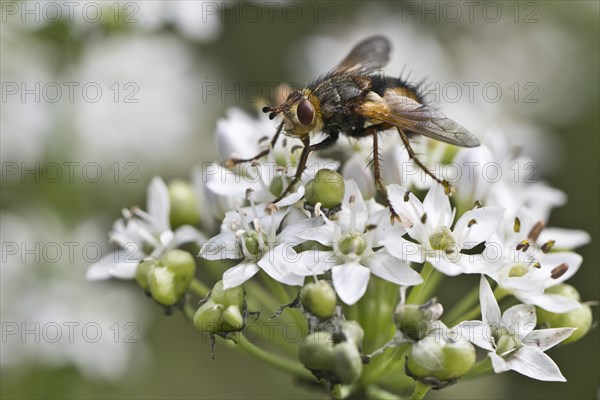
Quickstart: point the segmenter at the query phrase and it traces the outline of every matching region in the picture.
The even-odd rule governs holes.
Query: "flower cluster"
[[[241,349],[304,379],[315,377],[337,396],[386,390],[402,394],[411,388],[399,377],[407,375],[416,380],[413,397],[422,397],[429,387],[441,389],[464,375],[513,370],[535,379],[563,381],[564,377],[544,351],[560,342],[580,339],[592,324],[589,304],[582,303],[576,290],[564,282],[579,270],[583,260],[573,249],[590,241],[586,232],[546,227],[551,210],[565,202],[565,194],[543,182],[512,173],[533,161],[516,154],[500,131],[485,132],[480,148],[463,149],[423,139],[414,146],[427,155],[420,160],[439,177],[451,183],[455,192],[451,197],[410,159],[398,136],[391,133],[382,136],[379,155],[384,161],[383,176],[390,204],[378,195],[373,172],[368,169],[369,146],[350,138],[330,153],[310,154],[303,179],[276,203],[297,172],[301,140],[287,137],[271,149],[268,134],[274,127],[235,108],[217,126],[217,141],[222,160],[195,169],[191,183],[177,181],[167,185],[156,177],[149,187],[147,211],[131,208],[115,224],[110,238],[120,249],[87,270],[89,279],[136,278],[142,287],[164,307],[180,307],[201,331],[235,341]],[[295,360],[268,353],[249,342],[244,333],[248,312],[246,300],[279,317],[297,323],[304,336]],[[466,274],[481,274],[481,284],[451,308],[438,303],[433,296],[445,276],[457,277]],[[225,162],[231,158],[250,158],[262,151],[265,156],[249,163],[233,165]],[[195,253],[198,275],[209,279],[192,278],[194,268],[180,251]],[[498,304],[510,296],[519,302],[503,312]],[[476,354],[472,343],[490,352],[475,365]],[[289,350],[291,343],[281,336],[273,343]],[[400,218],[390,220],[390,206]],[[218,281],[212,292],[207,284]],[[481,313],[482,321],[472,320]]]

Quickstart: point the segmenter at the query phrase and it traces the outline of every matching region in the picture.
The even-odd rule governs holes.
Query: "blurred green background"
[[[166,316],[133,285],[126,282],[85,283],[85,270],[97,246],[107,251],[106,234],[121,208],[144,203],[147,184],[153,175],[188,178],[192,167],[217,158],[213,136],[216,123],[230,106],[253,112],[259,99],[273,100],[275,84],[288,81],[300,85],[327,71],[360,39],[375,32],[388,36],[393,45],[393,57],[386,71],[395,76],[405,67],[415,81],[426,77],[433,86],[433,103],[477,134],[487,129],[501,128],[513,142],[538,161],[542,177],[568,195],[568,204],[553,211],[549,225],[588,231],[593,241],[579,250],[585,262],[571,282],[586,300],[599,300],[599,186],[600,10],[598,1],[504,2],[334,2],[207,2],[181,1],[101,2],[2,2],[1,53],[2,106],[1,139],[2,171],[1,194],[2,240],[1,297],[2,326],[1,397],[9,398],[324,398],[323,392],[296,385],[291,378],[221,346],[212,362],[206,340],[178,315]],[[600,372],[598,328],[578,343],[549,351],[569,382],[543,384],[512,372],[458,385],[430,396],[436,398],[597,398]],[[449,279],[439,298],[454,300],[478,279]],[[53,344],[46,339],[57,322],[66,336],[65,322],[79,322],[72,343],[65,336]],[[83,339],[78,328],[92,321],[100,327],[103,337],[97,344]],[[17,341],[24,328],[36,330],[36,322],[47,328],[38,344],[34,332]],[[134,342],[125,341],[127,321],[135,323]],[[500,98],[481,90],[487,85],[502,89]]]

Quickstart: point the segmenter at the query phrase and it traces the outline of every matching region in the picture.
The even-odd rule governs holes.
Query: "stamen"
[[[239,209],[239,208],[236,210],[241,217],[240,220],[243,228],[246,232],[250,232],[252,230],[247,221],[246,220],[247,214],[243,209]]]
[[[517,244],[516,249],[517,251],[521,251],[522,250],[523,252],[527,251],[530,245],[529,241],[526,239],[523,240]]]
[[[349,205],[351,214],[350,225],[350,231],[355,233],[356,229],[356,217],[355,200],[355,196],[356,195],[352,194],[349,199]]]
[[[265,247],[265,243],[264,238],[262,234],[263,230],[259,219],[255,218],[253,222],[253,224],[257,233],[259,245],[262,250]]]
[[[473,208],[475,209],[484,207],[483,206],[483,204],[478,200],[477,199],[474,203],[474,207]]]
[[[420,220],[422,224],[425,224],[427,220],[427,213],[424,213],[421,218]]]
[[[408,202],[410,197],[411,192],[407,190],[404,195],[403,200],[404,202]]]
[[[538,262],[534,262],[532,265],[533,268],[537,269],[541,269],[541,264]]]
[[[517,217],[515,217],[514,222],[513,230],[515,233],[519,233],[521,228],[521,223],[519,218]]]
[[[467,225],[469,228],[474,225],[478,223],[477,222],[475,219],[471,219],[468,223]]]
[[[316,217],[320,217],[322,214],[321,208],[321,204],[322,203],[318,202],[317,203],[314,207],[314,212]]]
[[[254,190],[251,188],[247,188],[245,194],[245,198],[250,201],[251,207],[255,221],[256,220],[260,217],[258,217],[258,213],[256,208],[255,203],[252,197],[252,194]]]
[[[551,250],[556,242],[553,240],[549,240],[541,246],[541,251],[545,254],[546,254],[551,251]]]
[[[529,233],[528,236],[529,239],[534,242],[537,241],[538,238],[545,226],[545,224],[543,221],[539,221],[539,222],[535,224]]]
[[[551,278],[553,279],[557,279],[564,275],[567,271],[569,268],[568,264],[564,263],[563,263],[551,270]]]

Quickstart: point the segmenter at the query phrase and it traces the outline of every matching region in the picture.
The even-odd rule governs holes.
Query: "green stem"
[[[246,337],[242,335],[238,335],[231,338],[237,344],[239,348],[243,350],[248,354],[260,360],[280,369],[288,372],[298,377],[314,381],[314,377],[303,365],[298,362],[292,361],[265,351],[264,350],[248,341]],[[231,342],[224,342],[231,346]]]
[[[417,381],[413,392],[410,398],[412,400],[419,400],[423,399],[425,395],[426,395],[430,388],[430,386],[429,386]]]
[[[399,396],[384,389],[378,386],[374,385],[369,385],[371,386],[366,387],[365,392],[367,398],[377,400],[397,400],[401,399]]]
[[[421,304],[425,302],[433,291],[437,288],[443,276],[439,271],[435,270],[430,263],[426,262],[420,274],[423,279],[423,283],[413,288],[410,293],[406,301],[406,304]]]
[[[190,286],[190,290],[199,296],[199,297],[204,298],[207,296],[210,291],[210,288],[209,288],[200,281],[198,279],[194,279],[191,283]]]
[[[271,353],[269,353],[249,342],[247,338],[241,334],[239,334],[231,337],[231,341],[225,339],[224,344],[227,346],[240,349],[252,356],[275,367],[290,373],[304,379],[314,380],[314,376],[301,364],[297,362],[289,360]],[[194,308],[186,303],[183,310],[187,318],[192,322],[195,312]]]
[[[466,312],[470,309],[478,302],[479,298],[479,285],[476,286],[456,304],[444,318],[445,323],[449,326],[453,326],[456,321],[461,322],[461,320],[457,318]]]
[[[480,305],[478,305],[456,318],[452,320],[449,317],[448,320],[450,322],[454,322],[458,321],[458,323],[464,321],[471,320],[480,315],[481,311]],[[498,302],[508,295],[509,293],[499,287],[494,290],[494,295],[497,302]]]

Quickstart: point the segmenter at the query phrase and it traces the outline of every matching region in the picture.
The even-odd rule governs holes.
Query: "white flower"
[[[409,286],[420,284],[422,280],[418,273],[411,269],[407,263],[392,256],[386,251],[377,248],[382,246],[382,240],[385,236],[400,239],[405,232],[400,225],[391,226],[389,222],[389,214],[387,209],[371,200],[368,204],[364,202],[357,184],[351,180],[346,180],[346,189],[341,211],[336,214],[335,220],[330,220],[322,214],[325,225],[308,229],[298,232],[298,237],[307,240],[313,240],[332,248],[328,251],[318,250],[309,250],[301,253],[302,260],[315,275],[331,269],[333,285],[341,300],[350,306],[355,303],[365,294],[371,273],[398,285]]]
[[[465,213],[457,220],[452,229],[455,213],[451,208],[450,202],[441,185],[436,184],[431,187],[423,202],[404,188],[398,185],[387,186],[391,204],[400,217],[402,222],[411,238],[419,242],[415,244],[406,240],[400,241],[395,238],[387,239],[384,243],[389,253],[401,259],[417,262],[427,261],[442,273],[452,276],[464,273],[479,273],[490,268],[488,264],[482,262],[482,256],[461,254],[461,250],[468,250],[487,240],[498,228],[502,220],[503,214],[503,209],[499,207],[484,207],[471,210]]]
[[[561,328],[534,330],[536,323],[535,308],[530,305],[517,305],[506,310],[502,316],[497,302],[486,278],[482,275],[480,285],[480,297],[482,321],[465,321],[458,326],[472,343],[488,351],[495,372],[499,373],[509,370],[513,370],[531,378],[546,381],[566,381],[556,364],[543,352],[570,336],[575,328]]]
[[[254,201],[259,202],[268,202],[273,200],[278,192],[285,188],[296,172],[302,143],[299,139],[281,136],[274,148],[270,149],[269,153],[254,163],[242,163],[237,165],[233,171],[213,163],[210,167],[210,173],[206,174],[206,188],[215,194],[233,200],[244,200],[247,190],[252,190]],[[216,135],[218,148],[222,161],[232,158],[250,159],[269,147],[271,138],[277,129],[267,118],[253,118],[238,108],[230,108],[226,119],[221,119],[217,125]],[[312,152],[307,162],[302,178],[304,182],[311,180],[319,169],[328,168],[335,170],[339,167],[339,162],[320,158]],[[292,204],[300,200],[304,194],[304,188],[301,186],[296,190],[277,203],[278,207]],[[317,137],[313,143],[319,142]]]
[[[579,308],[580,304],[576,300],[561,295],[544,293],[545,289],[564,282],[575,274],[581,265],[582,257],[574,252],[566,251],[550,251],[559,243],[551,239],[552,229],[544,238],[544,242],[539,241],[545,229],[542,221],[536,221],[534,213],[529,213],[523,210],[514,221],[511,230],[505,229],[490,239],[491,246],[486,249],[485,260],[491,265],[497,265],[488,270],[486,274],[496,281],[500,288],[512,294],[523,303],[537,306],[556,313],[563,313]],[[585,236],[581,231],[575,231],[575,240],[570,240],[571,244],[581,243]],[[567,233],[559,230],[560,233]]]
[[[111,242],[115,243],[120,247],[115,253],[105,256],[88,268],[86,277],[90,280],[108,279],[112,277],[123,279],[134,279],[138,262],[147,257],[159,258],[166,251],[178,247],[183,244],[193,242],[200,243],[206,238],[192,226],[184,225],[172,232],[169,220],[170,204],[167,186],[161,178],[155,176],[149,185],[147,195],[147,212],[136,208],[131,211],[124,210],[124,217],[115,222],[110,237]]]
[[[302,219],[288,223],[283,220],[294,220],[298,214],[292,215],[297,210],[274,211],[268,214],[264,210],[264,206],[256,205],[252,201],[252,207],[227,212],[221,227],[221,233],[204,243],[199,256],[209,260],[232,259],[243,259],[240,263],[226,271],[223,275],[224,288],[229,288],[239,286],[262,269],[274,279],[284,284],[300,286],[304,281],[304,277],[311,274],[301,262],[300,258],[293,248],[299,241],[295,235],[297,231],[308,228],[315,223],[314,219]]]

